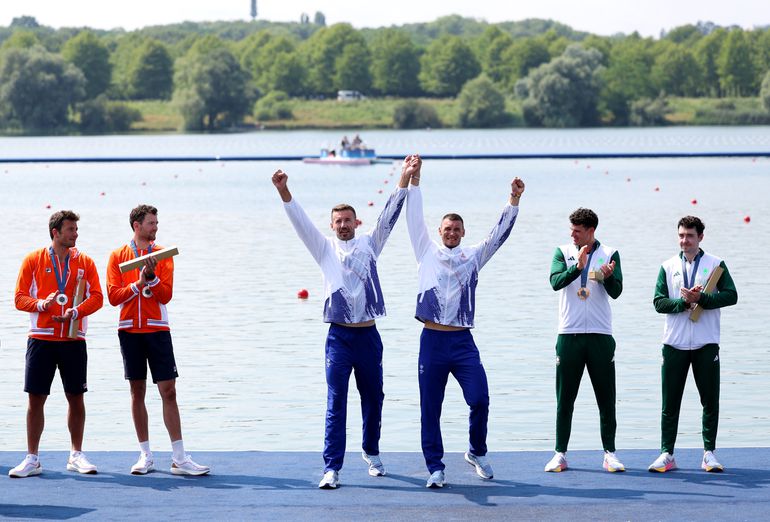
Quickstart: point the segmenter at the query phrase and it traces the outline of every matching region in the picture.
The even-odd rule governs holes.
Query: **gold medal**
[[[590,291],[585,287],[581,287],[577,292],[577,296],[582,300],[586,300],[589,296],[590,295]]]

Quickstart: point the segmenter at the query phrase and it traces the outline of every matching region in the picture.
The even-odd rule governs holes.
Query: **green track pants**
[[[692,366],[693,375],[703,409],[702,416],[702,433],[704,449],[710,451],[715,450],[719,413],[720,373],[719,346],[715,344],[708,344],[696,350],[679,350],[668,345],[663,345],[662,384],[661,447],[662,452],[673,454],[677,435],[680,409],[689,367]]]
[[[584,369],[587,368],[590,377],[600,414],[600,428],[602,444],[605,451],[615,452],[616,418],[615,402],[616,392],[614,355],[616,343],[611,335],[597,334],[560,334],[557,339],[556,348],[557,359],[556,372],[557,415],[556,422],[556,444],[555,448],[557,452],[566,452],[570,437],[574,404],[577,397]]]

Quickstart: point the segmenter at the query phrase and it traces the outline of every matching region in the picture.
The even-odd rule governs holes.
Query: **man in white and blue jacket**
[[[720,339],[720,308],[737,304],[737,292],[731,276],[723,260],[702,250],[700,246],[705,228],[703,222],[696,216],[685,216],[677,223],[680,252],[663,263],[658,276],[653,303],[656,311],[666,315],[663,338],[661,440],[661,455],[647,468],[653,472],[665,472],[677,468],[673,455],[678,428],[680,406],[690,365],[702,405],[702,434],[704,453],[701,468],[709,472],[719,472],[724,469],[715,456],[716,441],[719,413],[720,369],[719,343]],[[705,292],[706,284],[717,266],[723,270],[713,292]],[[702,308],[698,321],[691,320],[691,313],[696,305]]]
[[[479,272],[508,237],[516,220],[520,198],[526,186],[518,177],[512,180],[510,196],[496,225],[485,239],[476,245],[465,247],[459,246],[465,231],[462,218],[456,214],[446,214],[438,230],[441,244],[432,241],[424,221],[422,199],[419,187],[421,160],[418,155],[407,156],[406,172],[410,174],[411,182],[407,198],[407,226],[418,265],[418,290],[416,318],[425,324],[420,339],[418,376],[420,393],[422,450],[430,476],[426,484],[429,488],[443,487],[445,480],[443,457],[444,451],[440,426],[441,409],[448,377],[451,372],[461,387],[464,398],[470,408],[469,425],[469,449],[465,454],[465,459],[482,479],[493,479],[493,471],[488,461],[486,440],[489,405],[489,394],[486,374],[470,330],[474,326],[475,294]]]
[[[379,445],[383,400],[383,370],[382,365],[383,347],[374,319],[385,316],[385,307],[377,270],[376,262],[398,218],[407,194],[408,175],[403,172],[398,188],[391,194],[373,229],[368,233],[356,237],[356,230],[360,223],[352,206],[344,204],[332,208],[330,226],[336,237],[326,237],[315,227],[299,204],[292,197],[287,185],[288,176],[280,169],[273,174],[272,181],[284,203],[284,208],[298,235],[321,268],[324,279],[324,322],[330,323],[325,349],[327,392],[327,409],[323,457],[325,462],[324,475],[318,486],[323,489],[336,489],[339,484],[339,472],[342,468],[346,444],[346,418],[348,387],[351,371],[354,373],[361,400],[363,427],[362,456],[369,466],[369,476],[386,475],[379,454]]]

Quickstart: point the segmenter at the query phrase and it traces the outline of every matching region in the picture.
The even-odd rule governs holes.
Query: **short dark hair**
[[[451,221],[460,221],[463,225],[464,228],[464,223],[463,219],[459,214],[455,213],[448,213],[442,217],[442,222],[447,219]]]
[[[331,214],[332,216],[334,212],[351,211],[356,219],[356,211],[351,205],[342,203],[344,204],[339,204],[334,206],[331,210]]]
[[[142,224],[147,214],[152,214],[157,216],[158,209],[153,206],[144,204],[142,204],[131,210],[129,218],[129,223],[132,230],[134,222],[138,222]]]
[[[60,210],[51,215],[49,222],[49,234],[51,239],[53,239],[53,231],[54,229],[60,232],[64,221],[68,220],[76,222],[79,221],[79,215],[74,212],[70,210]]]
[[[595,212],[590,209],[581,207],[577,209],[570,214],[569,219],[572,225],[579,225],[588,228],[592,228],[596,229],[598,226],[598,217]]]
[[[677,225],[677,231],[679,227],[683,227],[686,229],[695,228],[698,235],[702,235],[705,229],[704,223],[697,217],[688,215],[680,219]]]

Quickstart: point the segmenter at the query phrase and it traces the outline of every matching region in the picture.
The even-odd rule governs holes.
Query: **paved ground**
[[[720,449],[717,454],[728,469],[722,474],[709,474],[699,470],[701,450],[677,450],[679,470],[660,475],[647,472],[646,466],[658,455],[656,450],[620,451],[628,472],[611,474],[602,470],[600,451],[577,451],[568,453],[570,470],[555,475],[541,471],[551,454],[544,452],[510,452],[489,454],[496,474],[493,481],[481,481],[458,453],[445,456],[448,486],[438,491],[424,488],[427,473],[420,453],[385,453],[381,456],[388,470],[388,477],[370,478],[358,453],[348,453],[339,490],[317,490],[323,465],[319,454],[302,452],[196,452],[195,459],[213,467],[210,477],[177,477],[168,472],[169,454],[156,453],[156,464],[161,469],[147,476],[131,476],[127,471],[137,455],[132,452],[91,452],[88,457],[100,467],[97,475],[85,476],[65,471],[66,452],[43,452],[40,457],[45,470],[41,476],[24,479],[0,478],[0,517],[9,519],[100,520],[140,519],[279,520],[319,519],[428,520],[511,519],[538,520],[549,518],[615,520],[761,520],[770,517],[770,448]],[[0,472],[4,475],[23,458],[22,453],[0,452]]]

